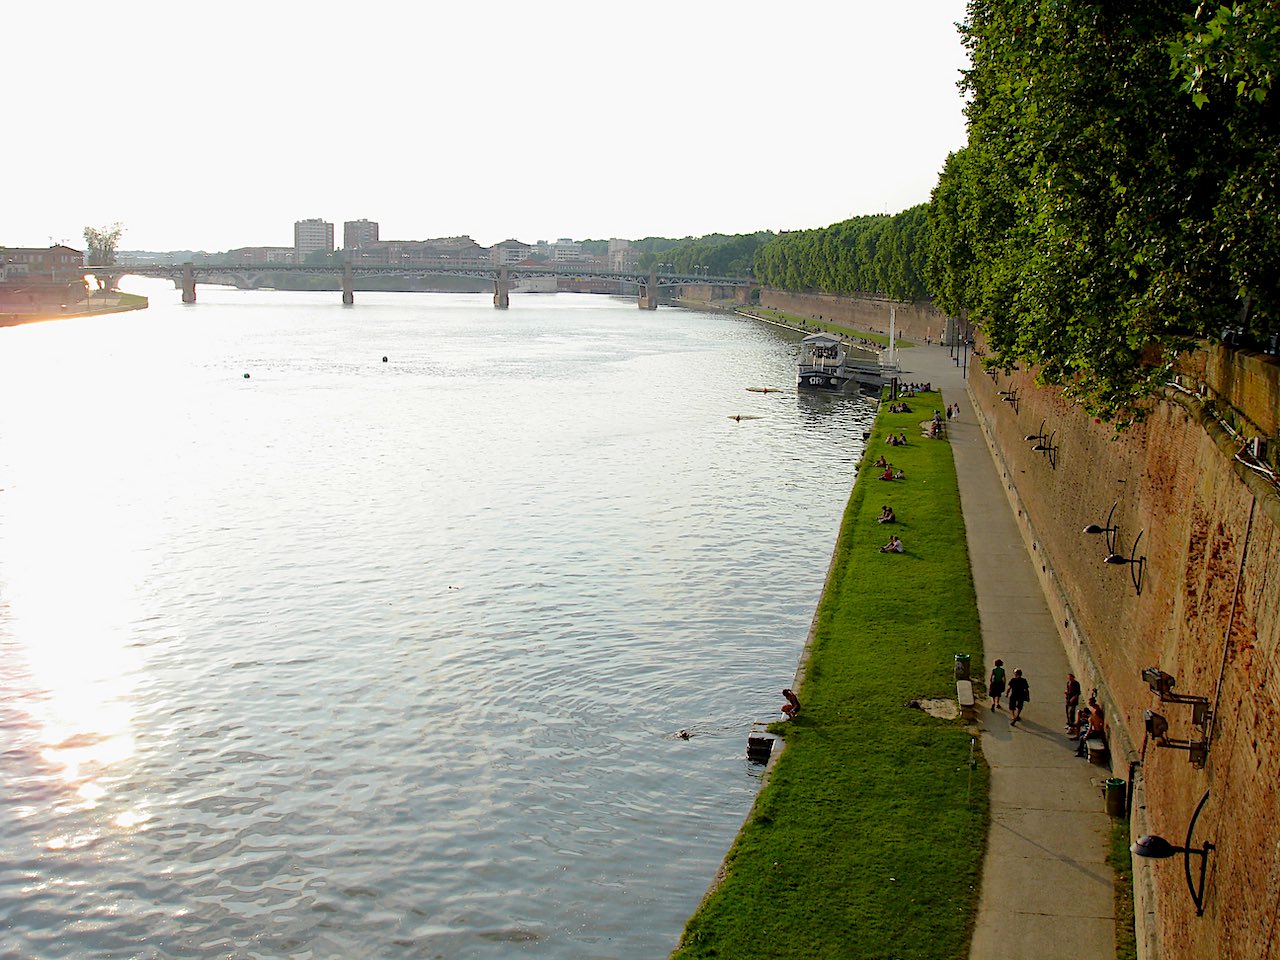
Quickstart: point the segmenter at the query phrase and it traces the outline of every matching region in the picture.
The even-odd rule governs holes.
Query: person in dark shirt
[[[996,659],[990,675],[988,686],[988,694],[991,700],[991,710],[998,710],[1001,706],[1001,700],[1006,687],[1006,672],[1001,659]]]
[[[1030,699],[1028,681],[1023,677],[1021,669],[1015,669],[1013,678],[1009,682],[1009,704],[1011,715],[1011,726],[1017,724],[1020,720],[1023,707]]]
[[[1066,686],[1064,694],[1066,718],[1066,729],[1070,730],[1077,727],[1076,714],[1082,692],[1080,684],[1073,674],[1068,673],[1066,680]]]

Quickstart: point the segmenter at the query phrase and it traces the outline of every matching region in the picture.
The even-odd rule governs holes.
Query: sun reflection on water
[[[135,755],[133,728],[140,655],[131,632],[139,617],[139,591],[146,575],[143,546],[152,532],[129,476],[142,465],[122,464],[101,411],[86,399],[96,385],[75,380],[87,371],[72,359],[55,378],[48,367],[35,362],[43,377],[5,365],[8,388],[0,392],[0,400],[21,400],[0,416],[0,477],[0,645],[8,652],[0,676],[0,687],[9,705],[27,717],[19,722],[38,778],[55,787],[45,798],[56,807],[92,810],[107,802],[111,781],[104,772]],[[79,834],[51,839],[51,849],[81,846],[90,839]],[[112,822],[126,826],[146,820],[143,814],[113,815]]]

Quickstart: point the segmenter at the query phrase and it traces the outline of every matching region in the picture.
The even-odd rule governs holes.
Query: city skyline
[[[834,9],[805,0],[787,7],[713,3],[691,8],[664,1],[633,9],[566,2],[553,14],[500,0],[484,11],[405,9],[376,0],[340,24],[231,0],[217,15],[140,0],[119,11],[74,0],[55,8],[17,7],[8,17],[16,50],[0,70],[18,96],[6,125],[17,145],[8,158],[11,189],[0,201],[1,242],[11,246],[82,245],[83,227],[123,223],[122,249],[220,251],[242,246],[288,246],[296,220],[378,220],[385,238],[469,236],[485,247],[506,240],[678,237],[816,228],[861,214],[892,213],[926,201],[948,154],[965,144],[963,104],[956,85],[967,59],[954,23],[965,16],[963,0],[912,0],[889,9]]]

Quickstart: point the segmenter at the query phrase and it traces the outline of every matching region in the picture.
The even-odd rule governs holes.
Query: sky
[[[966,134],[958,80],[968,61],[955,26],[965,15],[965,0],[785,0],[694,0],[441,3],[224,0],[216,4],[65,0],[6,5],[0,77],[8,93],[0,121],[0,246],[41,246],[58,241],[83,249],[83,228],[123,224],[122,250],[220,250],[249,245],[292,246],[294,220],[317,217],[334,222],[339,246],[344,220],[378,220],[381,238],[409,240],[468,234],[485,247],[502,240],[631,239],[819,228],[860,214],[893,213],[926,201],[948,154],[964,145]]]

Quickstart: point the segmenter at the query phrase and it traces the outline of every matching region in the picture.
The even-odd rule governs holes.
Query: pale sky
[[[340,246],[343,220],[378,220],[382,239],[417,239],[466,234],[478,241],[675,237],[821,227],[856,215],[899,211],[927,200],[948,153],[963,146],[966,132],[957,81],[967,61],[954,24],[965,17],[965,0],[750,0],[491,2],[242,2],[67,1],[5,4],[0,79],[8,92],[1,116],[0,245],[33,246],[62,241],[82,250],[84,227],[123,223],[122,249],[218,251],[245,245],[293,245],[293,221],[316,216],[333,222]]]

